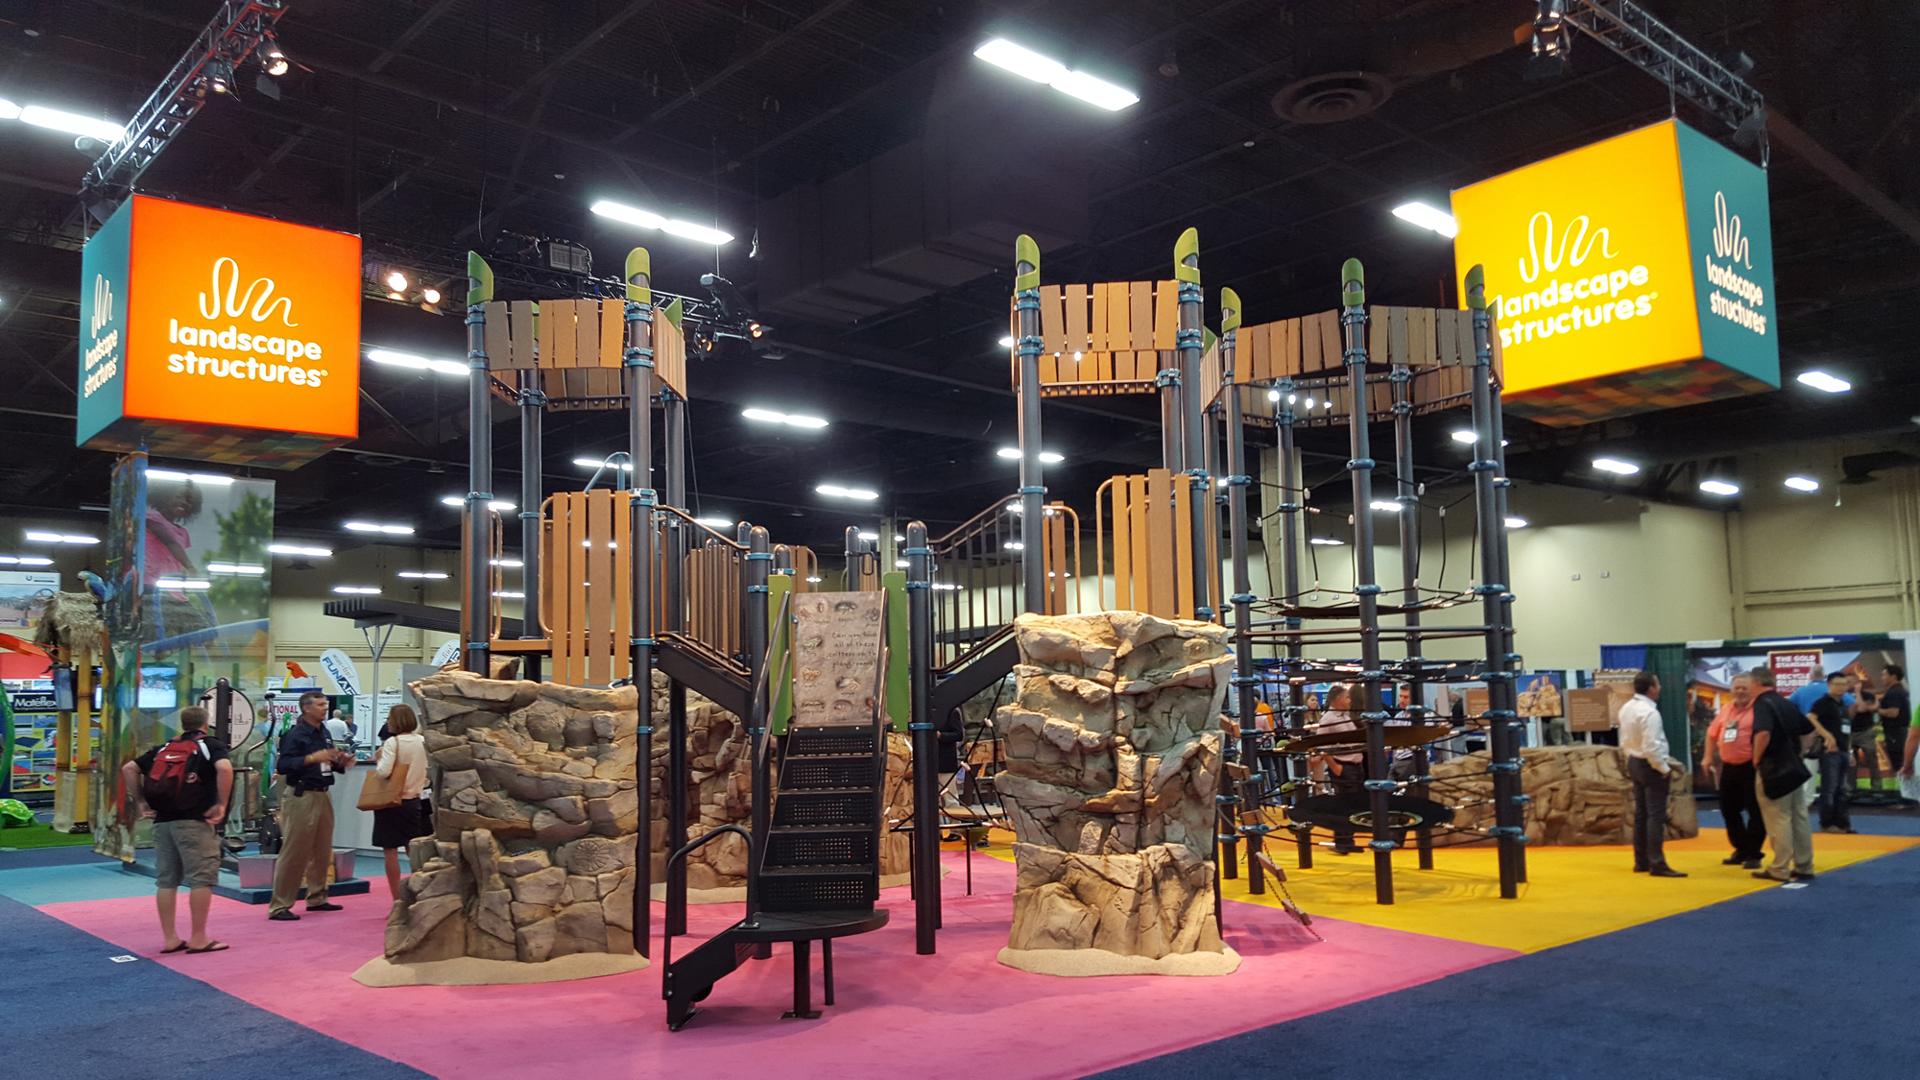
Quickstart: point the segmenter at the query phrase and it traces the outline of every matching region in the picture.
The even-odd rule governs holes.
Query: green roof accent
[[[1189,227],[1180,234],[1174,249],[1174,277],[1176,281],[1200,283],[1201,279],[1198,266],[1199,242],[1197,228]]]
[[[1482,265],[1476,264],[1468,270],[1465,277],[1466,297],[1468,307],[1474,311],[1485,311],[1487,307],[1484,279],[1484,269]]]
[[[1020,234],[1015,240],[1014,251],[1016,277],[1013,285],[1016,291],[1038,288],[1040,281],[1040,251],[1036,242],[1028,234]]]
[[[467,256],[467,274],[470,284],[467,300],[468,307],[492,301],[494,297],[495,279],[493,270],[479,254],[470,250]]]
[[[1220,292],[1219,301],[1222,313],[1221,322],[1221,331],[1223,335],[1238,329],[1243,325],[1241,301],[1236,291],[1229,287],[1223,287]]]
[[[1358,258],[1349,258],[1343,263],[1341,273],[1343,305],[1350,307],[1365,305],[1364,269]]]
[[[660,309],[666,320],[677,329],[681,329],[684,313],[684,298],[676,296],[671,302]]]

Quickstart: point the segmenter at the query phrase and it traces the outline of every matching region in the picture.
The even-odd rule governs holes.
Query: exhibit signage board
[[[1811,683],[1815,672],[1821,670],[1824,660],[1824,651],[1819,649],[1799,649],[1795,650],[1772,650],[1767,653],[1767,665],[1775,677],[1775,688],[1781,695],[1789,695]]]
[[[119,451],[145,448],[156,454],[236,464],[293,467],[357,436],[361,277],[360,240],[351,235],[136,194],[90,239],[82,254],[76,445]]]
[[[1456,271],[1462,283],[1471,266],[1484,266],[1487,298],[1504,354],[1508,406],[1540,423],[1571,424],[1761,391],[1779,386],[1779,354],[1766,171],[1697,131],[1671,120],[1595,143],[1453,191]]]

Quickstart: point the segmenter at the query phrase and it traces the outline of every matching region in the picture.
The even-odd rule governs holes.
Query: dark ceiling
[[[1164,275],[1180,228],[1198,226],[1207,286],[1234,285],[1254,322],[1335,306],[1339,262],[1361,257],[1378,303],[1453,304],[1449,246],[1390,217],[1388,209],[1664,116],[1674,108],[1665,85],[1583,39],[1564,78],[1526,82],[1513,31],[1531,18],[1527,0],[1416,3],[877,0],[290,0],[279,38],[297,63],[278,100],[250,91],[212,102],[139,183],[146,190],[357,232],[420,275],[451,279],[465,247],[506,253],[533,236],[587,244],[605,274],[634,242],[650,246],[659,287],[697,295],[710,250],[590,217],[586,205],[605,196],[730,230],[716,264],[759,308],[783,356],[725,347],[690,373],[696,509],[764,520],[781,540],[834,548],[844,525],[876,519],[813,494],[819,480],[857,481],[885,492],[884,511],[956,523],[1016,487],[1014,467],[993,454],[1015,440],[1004,352],[1011,234],[1043,236],[1049,280],[1123,280]],[[1566,431],[1512,423],[1512,472],[1531,479],[1588,482],[1586,460],[1600,443],[1672,467],[1648,471],[1644,494],[1659,498],[1687,463],[1802,438],[1913,434],[1920,228],[1909,208],[1920,195],[1920,14],[1899,0],[1649,3],[1703,49],[1753,58],[1752,80],[1816,150],[1774,138],[1771,174],[1781,335],[1786,372],[1819,365],[1852,377],[1857,392],[1832,401],[1798,389]],[[109,456],[71,449],[81,176],[91,158],[59,135],[0,124],[0,417],[0,504],[40,510],[104,502]],[[459,380],[366,366],[360,441],[279,479],[280,529],[332,535],[346,515],[415,521],[430,544],[454,543],[457,515],[436,500],[465,488],[465,393]],[[212,0],[53,0],[0,5],[0,93],[122,120],[140,104],[213,13]],[[1069,459],[1049,479],[1056,494],[1084,502],[1100,479],[1158,458],[1152,402],[1102,400],[1048,404],[1046,443]],[[999,33],[1138,89],[1139,105],[1106,115],[983,66],[969,53]],[[369,300],[365,342],[458,356],[460,320]],[[566,414],[548,424],[548,490],[583,481],[570,459],[622,446],[619,415]],[[834,422],[824,433],[771,430],[739,418],[748,404],[821,413]],[[504,405],[494,430],[499,491],[512,490],[516,427]],[[1439,423],[1421,441],[1436,478],[1459,466]],[[1352,109],[1340,122],[1301,122],[1312,106]],[[1678,114],[1716,136],[1731,134],[1681,101]],[[1308,450],[1339,456],[1336,434],[1310,435]]]

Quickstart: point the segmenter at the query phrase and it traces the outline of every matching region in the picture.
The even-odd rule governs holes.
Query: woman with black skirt
[[[397,900],[401,889],[399,851],[416,838],[432,833],[429,811],[421,795],[427,783],[428,762],[423,737],[419,734],[417,717],[413,708],[404,703],[391,708],[384,730],[389,733],[380,745],[376,762],[376,774],[382,777],[390,776],[398,764],[406,766],[407,778],[401,802],[396,806],[374,810],[373,845],[383,849],[390,896]]]

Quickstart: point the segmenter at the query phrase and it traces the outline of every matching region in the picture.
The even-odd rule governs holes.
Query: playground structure
[[[1013,382],[1018,402],[1020,488],[942,536],[905,525],[904,575],[884,572],[875,551],[848,529],[846,594],[882,592],[872,681],[848,679],[830,723],[808,718],[794,607],[809,597],[818,561],[809,549],[774,544],[765,528],[742,522],[727,536],[693,520],[686,505],[686,346],[673,307],[655,307],[645,250],[627,259],[623,299],[500,302],[490,268],[470,255],[467,321],[471,431],[486,432],[496,396],[517,404],[521,422],[520,554],[526,583],[520,619],[497,603],[503,524],[494,509],[492,448],[485,437],[470,440],[471,489],[464,502],[461,667],[483,677],[498,674],[501,659],[520,658],[530,675],[576,686],[649,685],[656,670],[667,677],[663,992],[676,1028],[718,979],[777,940],[795,944],[795,1015],[810,1015],[807,943],[820,939],[831,1004],[831,937],[881,926],[873,852],[887,824],[874,797],[885,769],[885,732],[904,718],[917,767],[934,760],[934,721],[996,686],[1018,662],[1013,620],[1022,613],[1136,610],[1166,618],[1224,622],[1234,650],[1237,735],[1220,800],[1219,871],[1232,877],[1244,859],[1251,890],[1279,869],[1262,849],[1274,827],[1291,828],[1302,867],[1312,866],[1312,831],[1331,822],[1372,836],[1378,901],[1392,903],[1392,852],[1411,828],[1430,867],[1430,831],[1446,821],[1428,795],[1424,756],[1409,781],[1385,780],[1390,747],[1420,749],[1452,731],[1427,720],[1416,689],[1426,680],[1472,678],[1488,683],[1502,896],[1524,879],[1498,405],[1499,363],[1476,273],[1467,311],[1367,307],[1359,263],[1344,267],[1338,310],[1244,326],[1238,296],[1224,289],[1220,334],[1203,328],[1198,239],[1193,229],[1180,235],[1170,281],[1042,286],[1038,246],[1022,236],[1015,247]],[[1368,422],[1394,425],[1393,498],[1411,511],[1422,499],[1411,461],[1413,417],[1468,404],[1477,436],[1473,463],[1481,585],[1455,593],[1420,588],[1417,513],[1399,515],[1404,582],[1397,605],[1374,578],[1374,525],[1364,510],[1353,515],[1354,585],[1336,603],[1309,603],[1300,583],[1300,519],[1310,490],[1296,473],[1294,436],[1298,428],[1346,425],[1354,507],[1370,507],[1378,464],[1372,456]],[[1152,393],[1160,399],[1163,466],[1102,484],[1096,511],[1093,590],[1082,577],[1080,515],[1046,496],[1041,447],[1041,402],[1049,397]],[[753,756],[751,820],[690,837],[685,803],[687,690],[743,718]],[[549,409],[625,410],[627,486],[547,495],[540,489],[541,417]],[[685,856],[725,833],[749,847],[746,917],[731,930],[673,961],[671,939],[686,932]],[[1272,597],[1251,592],[1247,489],[1255,483],[1246,462],[1248,427],[1275,431],[1280,454],[1281,583]],[[940,792],[934,768],[912,770],[916,951],[934,952],[939,923]],[[636,694],[635,779],[641,809],[633,881],[633,945],[643,957],[651,948],[651,744],[657,727],[650,693]],[[1363,750],[1370,779],[1364,807],[1308,794],[1306,770],[1261,764],[1326,749]],[[1301,692],[1310,681],[1349,680],[1354,685],[1358,733],[1311,735]],[[1287,682],[1273,756],[1257,731],[1254,652],[1269,650]],[[1443,662],[1421,656],[1423,644],[1443,637],[1478,637],[1487,657],[1478,663]],[[1475,627],[1422,628],[1421,614],[1478,598],[1483,620]],[[1391,682],[1416,688],[1410,726],[1391,725],[1382,690]],[[821,793],[841,796],[835,819],[800,822],[792,816]],[[906,648],[889,650],[885,626],[902,593]],[[663,412],[662,490],[656,490],[653,410]],[[904,651],[905,701],[888,692],[890,670]],[[1295,399],[1312,393],[1327,402],[1323,411],[1295,411]],[[791,723],[783,760],[775,763],[775,728]],[[1383,641],[1405,643],[1405,659],[1382,659]],[[1327,657],[1329,646],[1357,646],[1358,656]]]

